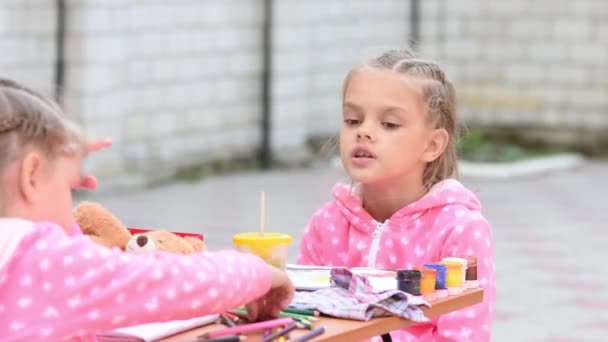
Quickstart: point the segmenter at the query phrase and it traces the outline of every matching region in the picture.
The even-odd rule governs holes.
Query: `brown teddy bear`
[[[165,230],[156,230],[140,234],[136,234],[127,242],[126,249],[127,252],[138,254],[144,254],[156,251],[161,251],[178,253],[183,254],[188,254],[204,250],[204,244],[202,240],[191,237],[181,237],[175,234]]]
[[[75,220],[80,226],[84,234],[89,236],[93,241],[107,247],[117,247],[128,252],[140,254],[147,253],[156,250],[185,254],[201,251],[205,248],[203,240],[193,237],[182,237],[165,230],[159,230],[146,232],[142,234],[132,234],[123,223],[108,210],[99,204],[92,202],[81,202],[74,211]]]

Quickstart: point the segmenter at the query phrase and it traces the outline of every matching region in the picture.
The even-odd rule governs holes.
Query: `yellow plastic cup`
[[[264,260],[269,264],[281,269],[285,270],[289,247],[293,239],[290,235],[279,233],[264,233],[263,235],[258,232],[250,232],[246,233],[240,233],[233,236],[233,241],[236,247],[239,251],[255,254]]]

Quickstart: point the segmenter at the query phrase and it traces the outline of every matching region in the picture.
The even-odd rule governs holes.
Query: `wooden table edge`
[[[343,319],[325,317],[315,326],[322,326],[324,322],[331,320],[339,321],[343,324],[353,324],[354,327],[343,333],[338,336],[331,334],[324,334],[313,340],[317,342],[356,341],[366,339],[384,334],[391,331],[407,328],[418,323],[398,317],[388,317],[376,318],[366,322],[358,321],[351,321]],[[484,297],[484,293],[483,289],[473,289],[467,291],[460,295],[456,296],[452,296],[435,301],[431,307],[422,308],[426,317],[432,320],[442,315],[472,306],[481,303]]]
[[[417,323],[409,320],[397,317],[387,317],[375,318],[369,321],[360,321],[326,317],[320,317],[320,320],[314,324],[315,328],[322,326],[334,327],[337,325],[344,325],[343,333],[330,328],[326,333],[314,339],[314,342],[358,341],[381,335],[391,331],[406,328]],[[462,309],[482,302],[484,295],[483,289],[474,289],[466,291],[460,295],[447,297],[433,302],[431,307],[424,307],[423,310],[427,318],[432,320],[442,315]],[[190,341],[195,340],[196,336],[219,326],[209,326],[192,329],[160,340],[157,342],[173,342]],[[293,336],[303,335],[306,331],[298,329],[297,333],[293,333]],[[257,339],[252,338],[246,341],[256,341]]]

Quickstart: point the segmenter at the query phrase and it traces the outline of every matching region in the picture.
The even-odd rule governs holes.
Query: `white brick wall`
[[[536,42],[527,46],[527,50],[528,62],[535,62],[540,63],[553,62],[558,63],[563,61],[567,59],[568,55],[568,47],[563,43],[554,41],[550,42],[544,42]]]
[[[608,82],[604,80],[608,75],[608,23],[605,19],[608,14],[608,2],[595,0],[568,1],[564,0],[518,1],[486,0],[467,0],[466,4],[460,1],[423,1],[423,49],[430,58],[437,59],[445,65],[459,92],[464,93],[461,99],[461,113],[471,123],[518,125],[522,127],[548,124],[562,128],[582,127],[607,130],[606,120],[597,119],[603,115],[608,119]],[[472,94],[487,96],[486,100],[494,103],[489,107]],[[597,125],[588,125],[587,120],[591,120]],[[487,93],[490,88],[494,94]]]
[[[203,162],[214,157],[208,150],[217,147],[219,154],[255,149],[260,138],[242,130],[258,131],[258,125],[252,118],[259,119],[259,75],[261,71],[261,1],[204,1],[182,0],[169,3],[155,1],[113,1],[91,0],[80,2],[73,0],[69,12],[68,56],[69,62],[66,100],[73,111],[79,113],[88,134],[99,136],[112,136],[117,144],[110,150],[106,151],[112,167],[107,169],[100,161],[98,175],[110,178],[114,173],[139,172],[146,178],[152,179],[169,175],[183,163]],[[236,136],[248,137],[229,142],[227,137]]]
[[[273,124],[274,129],[272,138],[275,148],[280,147],[288,151],[301,149],[309,136],[333,134],[337,133],[340,123],[340,104],[342,81],[351,67],[385,48],[392,47],[403,47],[407,45],[409,23],[407,22],[409,6],[408,1],[359,1],[337,0],[328,1],[316,0],[276,1],[275,43],[274,66],[275,65],[273,111],[275,117]]]
[[[28,85],[51,97],[53,93],[55,43],[54,39],[55,21],[54,2],[3,1],[0,5],[0,76],[12,78]]]
[[[517,16],[510,19],[508,26],[510,37],[516,42],[532,40],[537,42],[549,36],[549,32],[551,31],[551,23],[546,21],[540,20],[536,17],[532,16]],[[485,20],[492,21],[491,17]]]
[[[113,137],[116,146],[92,159],[87,166],[106,180],[126,173],[152,178],[169,175],[180,165],[198,163],[236,153],[252,153],[260,142],[262,50],[262,0],[178,0],[170,2],[154,0],[69,0],[65,105],[67,112],[81,122],[87,135]],[[537,125],[608,130],[608,2],[600,0],[465,0],[455,1],[425,0],[421,2],[421,49],[424,56],[442,63],[462,95],[462,114],[471,123]],[[336,134],[340,124],[340,103],[342,80],[355,64],[386,49],[405,46],[409,40],[409,2],[401,0],[356,1],[350,0],[279,0],[275,2],[275,16],[273,36],[272,144],[279,156],[296,155],[310,136]],[[53,94],[55,51],[55,9],[52,1],[12,1],[0,3],[0,75],[13,77],[49,95]]]

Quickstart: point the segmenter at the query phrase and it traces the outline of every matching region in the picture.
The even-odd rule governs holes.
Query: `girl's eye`
[[[384,127],[388,129],[395,129],[401,126],[399,125],[394,123],[388,122],[384,122],[382,123],[383,127]]]
[[[356,125],[360,123],[360,121],[356,119],[344,119],[344,123],[349,126],[351,126]]]

